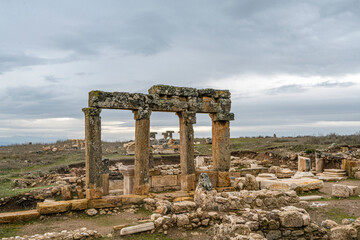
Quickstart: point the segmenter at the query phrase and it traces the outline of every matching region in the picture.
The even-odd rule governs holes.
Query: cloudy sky
[[[229,89],[232,94],[232,110],[235,114],[235,121],[231,122],[231,137],[269,135],[275,133],[279,136],[318,135],[331,133],[350,134],[360,131],[360,2],[356,0],[320,0],[316,1],[236,0],[179,1],[167,0],[147,1],[87,0],[36,1],[16,0],[0,0],[0,144],[31,141],[35,142],[84,137],[84,118],[81,109],[87,105],[87,93],[92,90],[140,92],[145,93],[153,84],[163,84],[201,88]],[[134,135],[134,121],[130,111],[103,110],[102,115],[102,132],[104,140],[119,140],[132,139]],[[178,118],[172,113],[152,113],[151,130],[160,132],[167,129],[178,130]],[[199,115],[195,128],[196,136],[211,136],[211,124],[208,115]]]

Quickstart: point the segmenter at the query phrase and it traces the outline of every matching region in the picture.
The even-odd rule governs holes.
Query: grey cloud
[[[24,54],[9,54],[5,53],[1,54],[0,52],[0,74],[14,69],[18,67],[24,67],[28,66],[45,64],[48,62],[44,59],[42,59],[37,57]]]
[[[348,87],[356,85],[356,83],[354,82],[338,82],[327,81],[314,85],[317,87],[331,87],[329,88],[334,87]]]
[[[55,87],[52,85],[45,85],[41,87],[20,86],[16,87],[9,87],[3,90],[2,94],[2,114],[12,115],[18,118],[24,117],[25,118],[71,117],[82,117],[81,108],[86,100],[72,96],[72,94],[67,92],[64,88],[60,86]]]
[[[272,95],[286,93],[297,93],[306,91],[306,89],[301,85],[295,84],[291,84],[289,85],[284,85],[276,88],[272,88],[266,91],[266,93]]]
[[[49,82],[54,83],[58,83],[61,78],[58,78],[53,75],[46,75],[45,77],[44,75],[44,79]]]

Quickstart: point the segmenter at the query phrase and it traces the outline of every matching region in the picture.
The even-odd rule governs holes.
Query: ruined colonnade
[[[141,195],[148,194],[149,190],[149,167],[150,145],[150,117],[152,111],[174,112],[179,116],[180,134],[180,162],[182,175],[181,186],[181,190],[188,191],[195,189],[194,140],[194,133],[193,126],[196,122],[196,113],[209,113],[212,121],[212,148],[213,154],[214,170],[218,172],[228,172],[230,165],[230,136],[229,121],[234,120],[234,114],[230,112],[231,107],[230,92],[226,90],[204,89],[200,89],[177,87],[162,85],[156,85],[149,89],[149,94],[132,93],[122,92],[111,92],[93,91],[89,92],[89,100],[88,107],[83,109],[85,116],[85,141],[86,175],[86,192],[87,198],[94,199],[102,197],[103,189],[102,170],[101,166],[102,162],[101,135],[101,119],[100,114],[102,108],[109,109],[117,109],[132,110],[134,114],[135,126],[135,136],[134,193]]]

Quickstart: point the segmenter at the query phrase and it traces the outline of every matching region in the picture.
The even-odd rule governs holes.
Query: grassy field
[[[11,186],[14,179],[23,177],[27,175],[37,176],[45,172],[49,172],[62,167],[66,168],[70,164],[74,164],[84,162],[85,158],[84,150],[70,149],[55,152],[42,150],[44,146],[54,146],[60,148],[67,144],[71,146],[71,141],[59,141],[52,144],[28,144],[4,146],[0,147],[0,197],[7,196],[12,196],[32,190],[35,188],[17,189],[13,190]],[[271,151],[277,154],[297,153],[303,151],[310,153],[315,151],[315,149],[327,149],[331,144],[335,143],[339,145],[356,145],[360,147],[360,134],[346,136],[342,136],[331,134],[329,135],[316,137],[312,136],[294,137],[285,137],[281,138],[271,137],[231,138],[231,151],[239,151],[246,150],[259,152],[266,151]],[[134,157],[125,155],[125,150],[122,142],[103,142],[103,157],[111,160],[124,159],[131,159]],[[195,142],[200,142],[200,144],[195,144],[195,150],[197,154],[208,155],[212,155],[211,144],[205,144],[205,139],[195,139]]]

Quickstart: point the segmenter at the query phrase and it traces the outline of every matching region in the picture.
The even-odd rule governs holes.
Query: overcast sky
[[[145,94],[152,85],[161,84],[201,88],[229,89],[232,94],[232,110],[235,114],[235,121],[231,122],[231,137],[269,135],[275,133],[279,136],[315,135],[332,133],[351,134],[360,131],[360,1],[354,0],[283,1],[267,0],[178,1],[160,0],[156,1],[78,0],[38,1],[0,0],[0,144],[31,141],[35,142],[84,137],[84,118],[81,108],[87,106],[88,91],[94,90],[140,92]],[[134,121],[130,111],[103,110],[102,115],[102,134],[104,140],[117,140],[134,139]],[[178,119],[174,113],[152,113],[151,130],[160,132],[168,129],[178,131]],[[209,116],[199,114],[195,128],[196,136],[211,136],[211,124]]]

